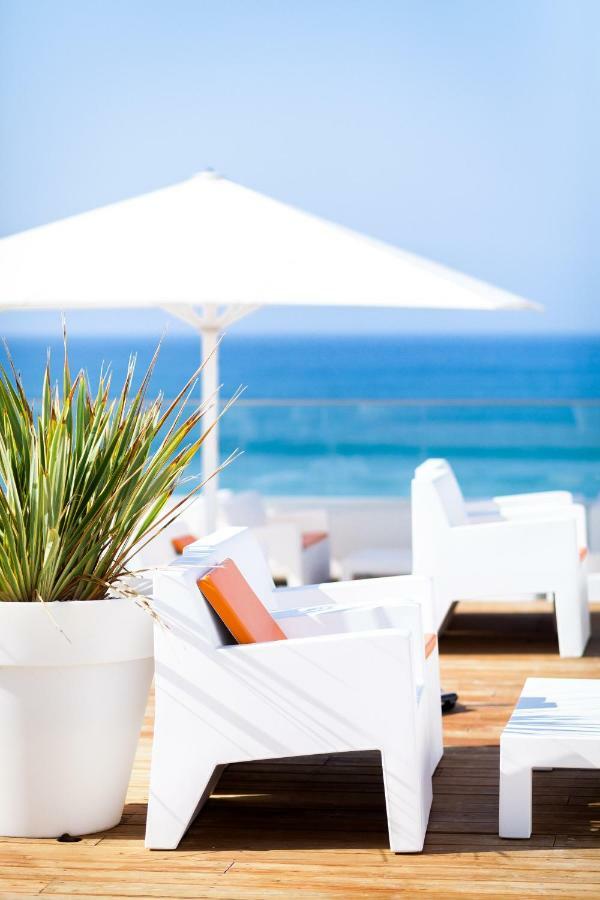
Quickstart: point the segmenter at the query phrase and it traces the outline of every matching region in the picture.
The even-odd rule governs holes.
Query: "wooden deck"
[[[471,605],[459,611],[441,642],[443,683],[460,693],[461,706],[445,719],[446,752],[434,780],[434,802],[424,854],[396,856],[388,851],[381,773],[377,754],[345,754],[229,767],[208,804],[176,852],[149,852],[143,846],[152,717],[147,718],[122,823],[114,830],[73,843],[0,839],[0,898],[46,895],[58,897],[263,898],[349,898],[414,896],[457,897],[600,897],[600,772],[557,771],[534,774],[534,835],[530,841],[501,841],[497,836],[498,738],[527,675],[600,677],[600,608],[595,612],[594,637],[583,660],[559,660],[551,615],[534,607],[488,607]]]

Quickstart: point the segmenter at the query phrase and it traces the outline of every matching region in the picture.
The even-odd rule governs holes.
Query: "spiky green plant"
[[[123,386],[116,398],[111,396],[111,373],[101,372],[97,390],[92,394],[87,374],[81,371],[71,380],[66,337],[61,390],[52,383],[49,357],[45,368],[40,409],[30,405],[7,348],[11,374],[0,365],[0,601],[59,601],[100,599],[128,573],[131,557],[173,519],[173,510],[165,514],[165,504],[181,481],[186,468],[211,428],[201,431],[200,423],[205,410],[199,406],[186,415],[186,407],[201,369],[194,373],[173,402],[166,404],[162,395],[147,401],[148,384],[158,356],[158,348],[137,392],[132,387],[136,359],[131,357]],[[184,504],[202,485],[197,485],[179,503]]]

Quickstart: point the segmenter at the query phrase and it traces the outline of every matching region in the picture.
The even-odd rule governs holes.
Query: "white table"
[[[516,707],[501,737],[500,750],[500,790],[499,833],[502,838],[530,838],[532,829],[532,769],[573,768],[600,768],[600,679],[540,678],[528,678]]]

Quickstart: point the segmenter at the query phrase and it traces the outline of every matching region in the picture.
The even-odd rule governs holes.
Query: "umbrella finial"
[[[195,174],[197,175],[193,177],[209,180],[218,179],[222,177],[213,167],[208,167]]]

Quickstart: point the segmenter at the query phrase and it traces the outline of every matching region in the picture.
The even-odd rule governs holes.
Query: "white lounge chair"
[[[500,754],[499,835],[505,838],[530,838],[532,830],[532,771],[537,768],[580,768],[585,769],[600,768],[600,679],[547,678],[528,678],[517,705],[501,737]]]
[[[574,503],[572,493],[565,491],[542,492],[493,497],[487,500],[465,501],[450,464],[445,459],[433,458],[422,464],[429,469],[446,470],[455,490],[460,497],[470,522],[487,521],[491,519],[530,517],[537,514],[547,516],[557,512],[561,514],[568,508],[578,521],[579,541],[581,547],[587,546],[586,525],[586,512],[583,505]],[[386,540],[377,545],[373,542],[365,545],[344,556],[340,562],[341,577],[348,580],[368,576],[387,576],[412,572],[412,554],[410,538],[407,534],[405,540],[393,544]]]
[[[434,621],[425,625],[438,630],[456,600],[518,599],[524,595],[537,594],[554,595],[560,656],[582,656],[590,633],[590,616],[587,597],[585,560],[579,546],[581,524],[576,513],[570,509],[551,508],[511,517],[499,514],[478,520],[470,519],[456,481],[444,466],[425,463],[416,470],[412,485],[413,573],[432,577],[434,584]]]
[[[466,501],[454,472],[447,460],[440,458],[429,458],[416,471],[422,475],[433,470],[445,474],[451,487],[448,492],[452,494],[462,506],[469,522],[474,523],[498,520],[539,517],[543,518],[561,516],[573,517],[577,525],[578,545],[580,552],[587,551],[587,521],[585,505],[575,502],[571,492],[562,490],[524,493],[509,495],[499,495],[486,500]]]
[[[147,848],[174,848],[208,797],[227,763],[312,754],[377,749],[381,752],[391,849],[401,853],[422,850],[432,796],[431,776],[442,754],[437,648],[432,637],[426,654],[421,623],[421,604],[429,600],[429,580],[410,577],[275,590],[266,562],[252,536],[246,529],[226,529],[186,548],[181,559],[156,574],[154,594],[159,623],[155,629],[156,683],[156,715],[146,838]],[[289,639],[236,645],[198,590],[197,580],[226,561],[231,559]]]
[[[330,580],[330,544],[327,529],[313,529],[305,527],[304,522],[310,518],[310,511],[284,515],[269,515],[261,495],[255,491],[232,492],[224,491],[219,493],[219,518],[223,527],[240,526],[251,528],[268,559],[271,570],[275,578],[285,580],[289,586],[311,584]]]

